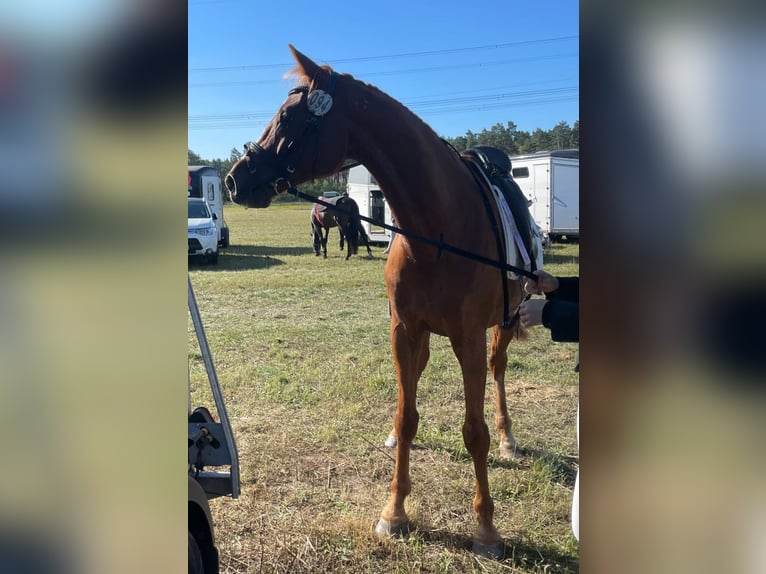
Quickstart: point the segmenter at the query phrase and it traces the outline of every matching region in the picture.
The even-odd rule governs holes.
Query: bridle
[[[248,172],[253,175],[264,166],[274,173],[274,178],[265,182],[272,185],[277,193],[292,188],[291,178],[306,149],[308,144],[312,139],[317,140],[323,117],[329,112],[333,105],[332,92],[339,77],[337,73],[332,72],[326,90],[314,89],[307,85],[298,86],[289,91],[288,96],[295,94],[306,94],[306,105],[310,113],[309,117],[305,120],[303,130],[286,145],[283,152],[279,154],[267,150],[256,142],[251,141],[244,144],[244,155]],[[316,172],[317,152],[320,146],[314,146],[315,152],[312,159],[311,176]]]

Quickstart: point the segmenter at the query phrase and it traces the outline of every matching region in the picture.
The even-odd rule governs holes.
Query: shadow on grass
[[[242,270],[263,269],[284,264],[284,262],[277,257],[282,256],[296,256],[313,254],[310,247],[280,247],[244,245],[240,246],[234,245],[219,251],[218,265],[209,265],[200,257],[188,257],[188,265],[190,269],[203,269],[211,271],[221,271]]]
[[[550,480],[573,489],[577,470],[578,458],[554,453],[543,450],[528,448],[521,448],[519,457],[512,459],[503,458],[490,455],[488,463],[488,468],[519,469],[535,469],[546,474]]]
[[[561,246],[554,245],[544,251],[544,260],[546,265],[555,264],[574,264],[579,265],[579,253],[575,254]],[[559,252],[564,251],[563,254]]]
[[[548,546],[533,546],[513,540],[505,540],[504,558],[499,563],[514,567],[522,566],[527,567],[535,567],[542,570],[564,573],[579,573],[579,561],[574,557],[564,554]],[[419,535],[423,541],[449,548],[454,551],[473,552],[473,542],[470,537],[463,535],[441,530],[426,531],[418,530]]]
[[[560,254],[550,253],[546,252],[544,257],[546,265],[555,264],[572,264],[579,265],[579,255],[565,254]]]

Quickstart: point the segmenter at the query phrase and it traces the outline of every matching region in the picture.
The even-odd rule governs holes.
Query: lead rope
[[[510,271],[537,281],[537,277],[531,272],[504,262],[488,258],[462,249],[444,242],[442,233],[438,241],[418,235],[405,229],[389,225],[359,214],[354,214],[345,209],[341,208],[300,191],[291,184],[287,191],[295,197],[336,210],[350,217],[357,217],[362,220],[397,233],[414,240],[436,247],[439,255],[445,251],[506,271]]]

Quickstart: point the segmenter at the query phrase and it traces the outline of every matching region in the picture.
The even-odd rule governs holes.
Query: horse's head
[[[339,169],[345,160],[348,143],[348,121],[343,109],[344,103],[337,91],[340,76],[326,66],[320,66],[289,45],[297,65],[294,71],[298,78],[298,85],[290,91],[286,100],[272,119],[257,142],[246,142],[243,156],[235,163],[224,180],[233,202],[251,207],[265,208],[269,206],[274,196],[287,191],[290,187],[315,178],[330,175]]]

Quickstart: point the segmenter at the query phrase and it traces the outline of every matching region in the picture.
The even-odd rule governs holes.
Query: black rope
[[[537,281],[538,277],[531,272],[498,260],[491,259],[465,250],[444,242],[442,233],[438,241],[418,235],[407,230],[380,222],[359,214],[355,214],[303,192],[292,186],[287,191],[296,197],[342,212],[351,217],[357,217],[362,220],[420,242],[436,247],[439,253],[445,251],[491,266],[518,274]]]

